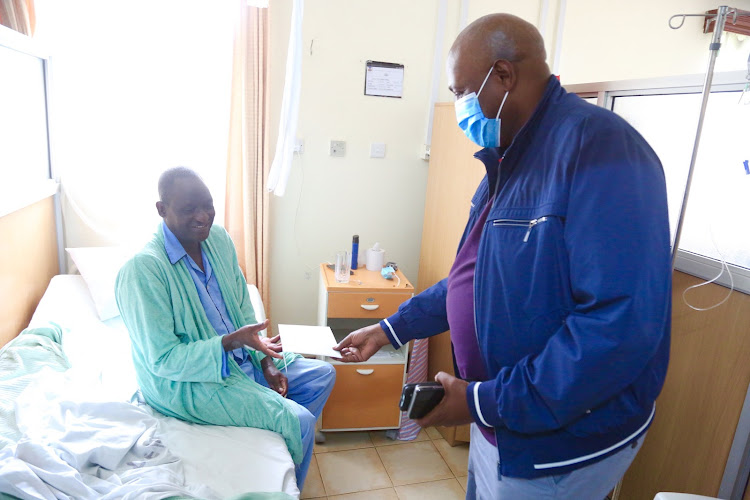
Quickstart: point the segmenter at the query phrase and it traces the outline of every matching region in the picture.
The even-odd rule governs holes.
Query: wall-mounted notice
[[[374,61],[368,60],[366,64],[365,86],[364,95],[391,97],[401,98],[403,89],[404,65],[400,64]]]

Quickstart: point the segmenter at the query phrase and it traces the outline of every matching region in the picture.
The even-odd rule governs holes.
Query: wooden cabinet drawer
[[[399,401],[403,384],[404,364],[372,364],[342,365],[335,365],[337,378],[335,385],[322,413],[322,430],[397,427],[400,421]]]
[[[328,297],[327,318],[362,318],[381,319],[386,318],[396,312],[399,305],[411,297],[412,293],[353,293],[347,292],[343,293],[329,292]]]

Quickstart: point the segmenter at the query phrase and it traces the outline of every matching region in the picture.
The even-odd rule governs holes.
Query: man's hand
[[[466,389],[469,383],[443,372],[439,372],[434,379],[445,388],[445,396],[435,408],[422,419],[415,420],[416,423],[422,427],[426,427],[438,425],[447,426],[452,426],[465,424],[473,422],[466,398]]]
[[[222,339],[222,345],[225,351],[231,351],[238,348],[247,346],[272,357],[280,359],[284,356],[278,353],[282,350],[282,346],[278,341],[280,337],[277,336],[271,339],[259,337],[258,333],[267,328],[270,322],[267,318],[264,322],[252,325],[247,325],[240,328],[234,332],[223,336]]]
[[[273,362],[272,358],[266,357],[261,362],[264,376],[271,389],[279,393],[282,397],[286,397],[288,390],[288,379],[282,372],[277,369]]]
[[[265,345],[269,349],[274,352],[279,353],[283,351],[283,347],[280,341],[280,335],[276,335],[276,336],[272,338],[264,337],[257,337],[260,339],[261,343]]]
[[[359,362],[366,361],[382,347],[390,343],[385,333],[378,323],[360,329],[351,333],[332,349],[341,352],[341,361],[348,362]]]

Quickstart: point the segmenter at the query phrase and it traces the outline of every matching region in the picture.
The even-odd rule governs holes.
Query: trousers
[[[547,476],[531,479],[516,478],[503,476],[498,479],[498,450],[481,433],[476,424],[471,424],[469,458],[466,500],[603,500],[625,473],[642,445],[645,433],[632,444],[606,458],[565,474]]]
[[[302,491],[312,458],[314,447],[316,421],[320,416],[324,406],[333,388],[336,374],[332,365],[323,361],[301,358],[289,364],[287,368],[281,370],[288,378],[288,392],[287,397],[292,404],[300,421],[301,437],[303,448],[303,461],[295,467],[295,471],[298,488]],[[265,387],[270,387],[261,370],[256,370],[249,361],[240,366],[248,376]]]

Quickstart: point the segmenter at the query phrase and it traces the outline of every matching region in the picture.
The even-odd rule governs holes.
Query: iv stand
[[[720,6],[714,20],[715,24],[712,40],[709,49],[710,53],[708,67],[703,85],[701,106],[688,174],[685,191],[680,212],[675,239],[672,250],[672,268],[674,268],[680,238],[691,185],[699,147],[702,129],[713,77],[715,61],[721,46],[721,40],[727,16],[730,10],[729,6]],[[683,22],[686,15],[679,14],[670,18],[670,27],[673,29],[679,29],[682,24],[673,28],[671,21],[673,18],[683,16]],[[701,14],[698,16],[713,17],[715,14]],[[733,9],[734,14],[736,19],[737,10]],[[705,22],[710,23],[711,19]]]

